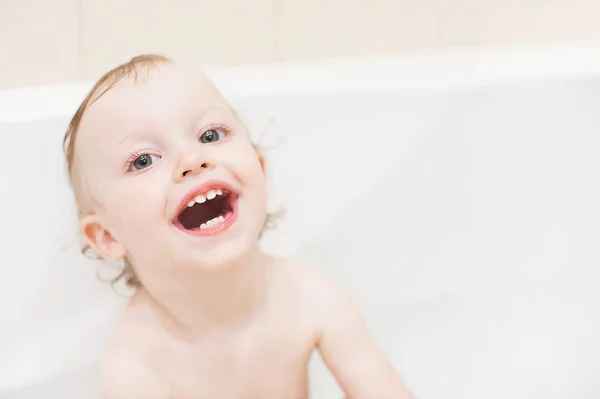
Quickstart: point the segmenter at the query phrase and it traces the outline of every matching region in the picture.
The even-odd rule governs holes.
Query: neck
[[[257,250],[247,256],[215,271],[196,270],[181,272],[167,271],[144,281],[144,289],[138,294],[148,297],[155,308],[159,317],[166,327],[189,336],[198,335],[213,329],[235,331],[247,324],[263,304],[270,275],[273,258]]]

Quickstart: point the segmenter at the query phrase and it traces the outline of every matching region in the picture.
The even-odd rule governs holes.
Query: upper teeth
[[[207,201],[207,200],[211,200],[215,198],[217,196],[223,195],[222,190],[220,189],[212,189],[210,190],[204,194],[200,194],[198,195],[186,205],[191,208],[195,203],[203,203]]]

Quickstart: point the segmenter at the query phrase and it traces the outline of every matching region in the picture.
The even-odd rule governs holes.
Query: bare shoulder
[[[168,384],[163,381],[158,374],[148,355],[151,342],[153,338],[144,324],[144,315],[135,307],[139,304],[133,302],[125,311],[107,348],[101,365],[100,376],[101,399],[166,399],[170,397]],[[141,330],[145,330],[142,334]]]
[[[100,386],[102,399],[169,399],[169,394],[168,385],[161,380],[143,360],[134,353],[118,352],[108,353],[105,358],[102,365]]]
[[[289,273],[298,283],[299,288],[305,289],[314,294],[317,293],[320,295],[337,295],[343,293],[344,291],[341,285],[328,273],[321,267],[288,259],[287,259],[282,261],[287,273]]]
[[[311,296],[317,296],[320,302],[324,300],[336,300],[342,297],[349,298],[347,291],[328,273],[323,268],[313,265],[290,260],[283,261],[286,271],[298,283],[298,287],[305,293]]]
[[[412,397],[390,363],[370,335],[357,304],[348,291],[331,276],[318,267],[297,264],[289,268],[301,287],[303,303],[309,304],[313,313],[318,315],[318,333],[316,345],[324,362],[331,371],[347,397],[358,398],[398,398],[408,399]]]
[[[316,317],[319,317],[319,321],[324,323],[331,313],[344,308],[353,308],[354,304],[352,297],[344,287],[322,268],[317,266],[290,260],[284,260],[284,269],[295,283],[300,299],[305,306],[309,307]]]

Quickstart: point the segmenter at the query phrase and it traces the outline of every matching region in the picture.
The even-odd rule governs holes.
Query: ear
[[[120,244],[104,226],[98,216],[94,215],[87,215],[81,218],[80,226],[84,236],[88,243],[97,253],[101,258],[107,261],[116,261],[125,257],[126,251],[122,244]]]

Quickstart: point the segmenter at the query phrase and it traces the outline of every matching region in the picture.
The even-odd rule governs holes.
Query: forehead
[[[118,138],[136,131],[156,128],[176,122],[181,123],[189,122],[193,118],[197,119],[210,110],[215,109],[225,112],[231,112],[230,106],[208,77],[197,70],[173,64],[163,64],[143,72],[137,80],[126,78],[109,90],[89,107],[81,122],[78,141],[83,146],[101,134],[108,143],[113,138]]]

